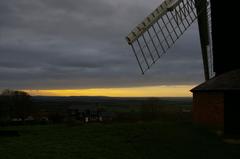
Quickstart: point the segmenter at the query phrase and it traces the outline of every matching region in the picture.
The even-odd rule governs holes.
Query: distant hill
[[[188,97],[161,97],[157,98],[149,97],[116,97],[94,96],[72,96],[68,97],[48,96],[33,96],[32,99],[33,102],[36,107],[47,109],[58,109],[56,110],[66,109],[71,106],[85,106],[94,107],[98,106],[105,107],[135,107],[154,104],[154,105],[171,106],[191,106],[192,104],[192,98]]]
[[[192,100],[192,98],[190,97],[115,97],[97,96],[71,96],[67,97],[51,96],[33,96],[32,99],[33,101],[38,102],[91,102],[89,103],[97,102],[101,103],[104,102],[119,102],[121,103],[126,102],[130,102],[130,103],[134,102],[134,103],[150,101],[151,100],[158,100],[156,101],[168,104],[167,103],[171,105],[174,104],[191,104]]]

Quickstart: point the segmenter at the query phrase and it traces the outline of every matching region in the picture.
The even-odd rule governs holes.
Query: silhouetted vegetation
[[[23,91],[9,90],[7,89],[2,92],[0,96],[0,119],[3,120],[9,120],[14,118],[23,120],[27,118],[31,113],[32,111],[32,107],[31,96],[27,93]]]

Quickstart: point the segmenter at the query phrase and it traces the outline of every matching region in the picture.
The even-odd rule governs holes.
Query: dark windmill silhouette
[[[191,90],[193,93],[193,120],[198,123],[217,126],[224,129],[225,134],[240,134],[240,114],[240,103],[238,100],[240,89],[240,65],[235,55],[227,55],[225,51],[230,47],[222,35],[229,37],[226,31],[231,34],[231,27],[232,23],[228,24],[223,18],[224,16],[227,18],[231,17],[230,8],[224,7],[226,4],[217,0],[166,0],[158,7],[130,32],[126,38],[129,45],[131,46],[140,68],[143,74],[165,54],[166,54],[169,49],[173,47],[176,42],[192,24],[196,21],[198,22],[200,40],[201,44],[202,56],[205,78],[205,82]]]

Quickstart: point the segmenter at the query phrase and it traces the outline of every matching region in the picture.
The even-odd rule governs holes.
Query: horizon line
[[[192,95],[193,94],[189,91],[196,85],[172,85],[168,86],[164,85],[159,85],[161,86],[147,86],[135,87],[115,88],[99,88],[79,89],[29,89],[21,90],[28,93],[33,96],[85,96],[97,96],[118,97],[191,97]]]

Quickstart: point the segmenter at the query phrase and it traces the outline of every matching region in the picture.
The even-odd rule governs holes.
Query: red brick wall
[[[213,92],[194,92],[193,95],[193,121],[196,123],[205,124],[203,125],[208,125],[223,126],[224,124],[224,95],[223,93]]]

